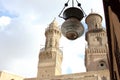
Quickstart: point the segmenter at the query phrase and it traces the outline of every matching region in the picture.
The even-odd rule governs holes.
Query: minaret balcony
[[[40,49],[40,52],[46,52],[44,51],[48,52],[52,51],[53,52],[57,52],[61,54],[64,52],[60,49],[55,47],[50,47],[48,48],[44,48]]]

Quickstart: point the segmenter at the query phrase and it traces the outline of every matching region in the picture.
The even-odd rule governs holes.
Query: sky
[[[67,1],[68,0],[0,0],[0,71],[5,71],[23,76],[24,77],[36,77],[37,73],[38,57],[41,48],[43,48],[45,44],[45,36],[44,34],[45,30],[53,20],[56,16],[56,20],[60,26],[64,21],[63,19],[58,17],[59,14]],[[63,74],[72,73],[85,72],[84,58],[85,52],[85,47],[87,43],[85,40],[85,35],[83,35],[83,36],[73,41],[69,40],[62,36],[60,40],[60,47],[63,51],[63,55],[62,72]],[[91,8],[94,12],[98,13],[104,17],[103,7],[102,2],[102,0],[77,0],[83,5],[81,5],[83,9],[87,15],[91,12]],[[82,23],[85,27],[86,31],[87,27],[85,23],[85,17],[82,21]],[[103,26],[105,26],[105,22],[103,17]],[[69,6],[67,7],[70,7],[71,2],[69,2]]]

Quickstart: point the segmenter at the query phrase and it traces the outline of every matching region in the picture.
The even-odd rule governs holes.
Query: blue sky
[[[66,0],[40,0],[0,0],[0,56],[0,68],[1,72],[3,70],[17,74],[27,77],[32,77],[36,76],[37,72],[38,57],[40,49],[40,48],[44,47],[45,43],[45,38],[44,34],[45,28],[49,27],[48,26],[53,20],[56,16],[56,20],[57,20],[59,25],[61,25],[64,20],[58,17],[58,16],[60,12],[64,6],[64,3],[68,1]],[[67,40],[65,37],[62,37],[60,41],[60,47],[62,47],[64,58],[63,57],[62,72],[63,74],[70,73],[82,72],[85,71],[84,61],[84,57],[85,51],[84,53],[85,47],[86,43],[87,44],[84,38],[85,37],[83,34],[83,36],[74,41]],[[86,13],[88,15],[91,11],[92,8],[94,12],[98,13],[104,17],[103,13],[104,15],[102,4],[102,0],[78,0],[82,5],[82,7]],[[83,18],[82,22],[85,27],[86,25],[84,19]],[[105,26],[105,23],[103,18],[103,26]]]

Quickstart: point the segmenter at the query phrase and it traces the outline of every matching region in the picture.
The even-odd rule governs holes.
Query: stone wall
[[[20,76],[13,74],[1,71],[0,73],[1,75],[0,76],[0,80],[23,80],[24,78]]]
[[[110,74],[109,76],[109,70],[101,70],[99,71],[92,71],[80,73],[76,73],[72,74],[61,75],[53,77],[49,78],[51,77],[47,78],[47,77],[43,79],[39,79],[42,80],[103,80],[103,78],[106,80],[110,80],[110,76],[109,78]]]

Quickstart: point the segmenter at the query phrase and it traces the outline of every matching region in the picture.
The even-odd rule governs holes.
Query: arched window
[[[100,37],[96,37],[97,43],[98,41],[101,46],[102,44],[102,38]]]

